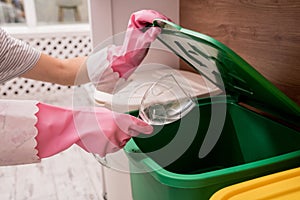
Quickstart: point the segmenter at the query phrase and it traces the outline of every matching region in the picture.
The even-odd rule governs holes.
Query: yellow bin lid
[[[224,188],[215,193],[209,200],[246,200],[261,199],[284,200],[300,200],[300,167],[297,168],[281,172],[265,176],[240,183],[230,186]]]

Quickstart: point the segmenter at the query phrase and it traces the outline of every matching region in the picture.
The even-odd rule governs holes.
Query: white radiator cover
[[[36,33],[29,32],[27,33],[22,32],[18,33],[14,32],[11,35],[26,42],[31,46],[47,54],[57,58],[70,58],[78,56],[88,56],[92,50],[91,43],[90,35],[89,31],[81,32],[83,31],[77,32],[72,30],[64,32],[60,31],[55,32],[41,33],[41,31],[36,31]],[[72,102],[73,88],[79,86],[64,86],[56,84],[45,82],[37,81],[29,79],[21,78],[15,78],[10,80],[5,83],[0,85],[0,99],[33,99],[41,101],[47,103],[65,105],[70,107]]]

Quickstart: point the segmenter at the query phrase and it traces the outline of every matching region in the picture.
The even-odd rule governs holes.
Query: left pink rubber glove
[[[116,45],[109,46],[91,55],[87,60],[87,67],[89,76],[91,81],[95,84],[100,91],[110,92],[114,86],[116,82],[120,77],[127,79],[141,63],[146,55],[152,42],[153,42],[161,31],[161,29],[157,27],[152,26],[154,19],[162,19],[171,21],[170,19],[158,12],[153,10],[142,10],[132,14],[129,21],[124,40],[123,44],[120,46],[114,46]]]
[[[67,109],[41,103],[38,103],[39,110],[36,114],[38,121],[36,127],[38,130],[38,135],[36,135],[38,155],[41,158],[45,158],[56,154],[68,148],[74,144],[76,144],[88,152],[97,154],[102,157],[109,153],[112,153],[124,147],[127,142],[131,137],[139,135],[140,133],[151,134],[153,130],[152,126],[130,115],[113,112],[105,108],[95,107],[91,110],[84,109],[76,110]]]

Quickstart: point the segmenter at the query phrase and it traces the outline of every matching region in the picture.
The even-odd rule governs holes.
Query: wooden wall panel
[[[225,44],[232,49],[255,68],[288,96],[300,105],[300,24],[300,0],[233,0],[180,0],[180,26],[190,29],[209,35]]]

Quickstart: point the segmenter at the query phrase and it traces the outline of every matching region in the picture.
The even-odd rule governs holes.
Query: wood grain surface
[[[282,91],[293,100],[300,105],[300,30],[299,22],[300,18],[300,0],[232,0],[182,0],[180,3],[180,22],[181,26],[210,36],[225,44],[233,50]]]
[[[24,165],[10,166],[0,166],[0,199],[3,200],[102,200],[102,192],[101,171],[100,164],[96,161],[92,155],[88,154],[77,146],[73,146],[67,150],[57,155],[47,159],[44,159],[41,163]]]

